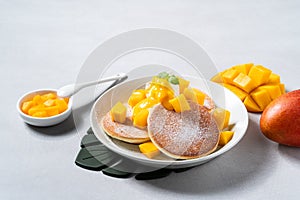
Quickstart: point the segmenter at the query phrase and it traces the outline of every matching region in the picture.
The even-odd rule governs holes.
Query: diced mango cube
[[[46,100],[43,104],[48,107],[53,106],[55,104],[55,100],[51,99],[47,99],[49,100]]]
[[[249,73],[250,69],[254,64],[253,63],[250,63],[246,64],[242,64],[234,66],[231,68],[236,70],[237,70],[237,71],[246,75]]]
[[[34,102],[32,101],[27,101],[23,103],[21,107],[21,110],[26,114],[28,114],[28,110],[32,107],[34,106]]]
[[[242,102],[246,97],[248,94],[242,90],[235,86],[228,84],[225,83],[223,84],[222,85],[231,91],[238,96],[239,100],[240,98]]]
[[[228,127],[230,119],[230,111],[227,110],[222,108],[217,108],[213,110],[213,116],[218,126],[219,130],[223,130],[224,128]]]
[[[139,147],[140,151],[146,156],[149,158],[152,158],[160,154],[160,152],[158,148],[151,142],[145,142],[147,143],[140,144]]]
[[[266,90],[269,94],[269,95],[271,98],[271,100],[273,100],[280,96],[281,94],[281,89],[279,85],[263,85],[258,88]]]
[[[198,102],[197,99],[196,95],[193,89],[191,88],[185,88],[183,92],[183,94],[187,100],[190,100],[196,103]]]
[[[64,99],[55,99],[55,105],[57,105],[59,109],[59,113],[61,113],[65,111],[66,109],[67,111],[68,106]]]
[[[111,116],[113,121],[121,123],[124,123],[126,120],[126,111],[127,109],[125,105],[124,105],[120,102],[119,102],[115,104],[112,108],[110,112]]]
[[[142,100],[146,98],[146,91],[143,89],[137,89],[139,90],[134,90],[128,100],[128,104],[132,107],[133,107]]]
[[[257,104],[251,97],[250,95],[246,97],[244,101],[244,104],[248,111],[253,112],[262,112],[262,110]]]
[[[220,137],[218,145],[223,146],[227,144],[232,138],[234,133],[233,131],[223,131],[220,133]]]
[[[243,90],[248,93],[254,89],[255,88],[255,84],[251,78],[245,74],[241,73],[239,73],[239,75],[233,80],[233,84]]]
[[[163,89],[160,90],[155,93],[155,99],[156,99],[160,102],[167,98],[168,98],[168,94],[167,90]]]
[[[161,78],[160,78],[156,76],[155,75],[152,79],[152,83],[157,84],[161,86],[165,87],[171,90],[173,90],[172,87],[168,81],[168,80]]]
[[[46,110],[47,116],[52,116],[60,114],[59,113],[59,107],[56,105],[48,107],[46,107],[44,108],[45,112]]]
[[[34,117],[48,117],[47,114],[48,113],[44,110],[39,111],[35,112],[31,115]]]
[[[266,68],[261,65],[256,65],[251,68],[248,75],[255,83],[256,87],[263,84],[267,83],[269,80],[270,74],[271,76],[272,71]]]
[[[175,111],[175,112],[179,113],[180,112],[187,111],[191,109],[190,106],[185,97],[183,94],[180,94],[180,95],[168,101],[172,104],[172,105]]]
[[[272,73],[271,74],[267,83],[270,84],[279,84],[280,82],[280,76],[276,74]]]
[[[191,82],[180,77],[178,77],[179,83],[179,92],[180,94],[184,92],[185,88],[188,88],[190,83]]]
[[[169,101],[169,99],[164,99],[161,103],[164,107],[166,109],[170,111],[174,110],[173,106],[172,105]]]
[[[149,97],[144,99],[138,103],[133,107],[132,116],[133,121],[135,117],[141,110],[150,108],[156,104],[159,103],[158,100],[152,97]]]
[[[43,102],[43,101],[40,95],[36,95],[34,96],[32,101],[33,101],[35,105],[42,104]]]
[[[46,100],[50,99],[54,99],[58,97],[57,96],[55,93],[51,92],[50,93],[44,94],[40,97],[44,98]]]
[[[229,69],[231,70],[228,70],[224,73],[222,75],[222,79],[223,79],[225,83],[233,83],[233,81],[236,77],[236,75],[237,77],[239,73],[238,71],[234,69]]]
[[[33,116],[34,113],[44,111],[44,107],[41,105],[36,105],[32,107],[28,110],[28,114],[32,116]]]
[[[258,89],[256,89],[250,94],[252,99],[255,101],[261,110],[264,110],[269,103],[271,102],[271,97],[270,97],[268,92],[266,90],[257,88]]]
[[[133,121],[134,126],[138,127],[139,128],[143,128],[147,126],[147,120],[149,113],[148,109],[144,109],[140,111],[135,117]]]
[[[196,95],[197,100],[198,104],[203,105],[206,97],[207,95],[199,90],[195,88],[193,88],[193,90]]]

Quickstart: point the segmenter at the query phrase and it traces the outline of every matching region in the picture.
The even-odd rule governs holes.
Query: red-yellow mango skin
[[[300,88],[299,90],[295,90],[282,95],[270,103],[263,112],[260,121],[260,127],[262,132],[265,136],[271,140],[276,142],[282,144],[295,147],[300,147]]]

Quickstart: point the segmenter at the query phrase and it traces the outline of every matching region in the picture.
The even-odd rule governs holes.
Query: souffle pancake
[[[220,132],[214,119],[206,107],[190,101],[189,103],[191,108],[190,110],[179,113],[165,109],[161,104],[154,106],[149,113],[148,122],[148,133],[151,140],[159,150],[168,156],[177,159],[187,159],[198,158],[210,154],[217,148],[220,135]]]

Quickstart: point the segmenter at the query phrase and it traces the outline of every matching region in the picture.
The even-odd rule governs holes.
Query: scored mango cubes
[[[237,95],[240,100],[244,103],[248,111],[253,112],[262,112],[266,107],[269,103],[281,95],[285,93],[285,86],[280,81],[280,76],[274,73],[269,69],[261,65],[255,65],[251,63],[234,66],[219,73],[210,79],[214,82],[216,82],[222,85]]]

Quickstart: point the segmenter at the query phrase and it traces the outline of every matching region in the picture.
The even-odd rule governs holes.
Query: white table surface
[[[300,87],[300,36],[299,18],[300,2],[296,0],[284,1],[277,0],[271,1],[236,1],[232,0],[222,1],[166,1],[162,0],[142,1],[83,1],[78,0],[72,1],[56,0],[52,1],[28,0],[30,1],[0,0],[0,44],[1,98],[0,181],[0,199],[214,199],[299,199],[300,149],[278,145],[266,139],[260,132],[258,125],[260,114],[249,114],[249,127],[242,141],[230,151],[208,163],[182,173],[174,174],[162,179],[146,181],[138,181],[133,178],[127,179],[117,179],[102,175],[102,173],[85,170],[76,166],[74,161],[79,149],[80,138],[89,127],[88,115],[91,104],[78,109],[81,113],[60,125],[51,128],[41,129],[28,126],[21,121],[16,110],[17,99],[25,92],[39,88],[56,88],[75,81],[81,67],[88,55],[100,44],[107,39],[122,32],[138,28],[151,27],[165,28],[179,32],[191,38],[204,47],[220,70],[238,63],[252,62],[265,65],[279,75],[289,91]],[[131,65],[129,59],[121,62],[124,67]],[[143,63],[143,58],[130,58],[138,63]],[[77,130],[72,126],[74,119],[78,126]]]

